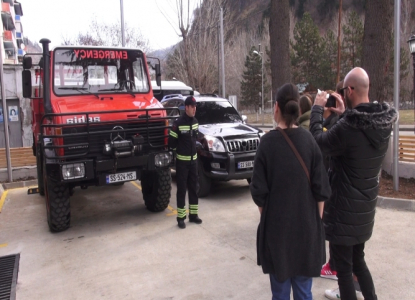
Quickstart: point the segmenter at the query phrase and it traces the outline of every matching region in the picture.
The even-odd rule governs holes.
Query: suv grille
[[[242,139],[226,141],[226,144],[229,152],[237,153],[238,152],[243,152],[256,151],[258,147],[259,143],[259,138],[253,138],[249,139]]]

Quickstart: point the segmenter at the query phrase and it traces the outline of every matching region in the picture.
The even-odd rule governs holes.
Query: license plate
[[[119,182],[127,181],[136,180],[136,171],[131,171],[133,172],[128,172],[112,174],[106,176],[106,183],[109,184]]]
[[[241,162],[238,162],[238,169],[252,168],[254,165],[254,161],[245,161]]]

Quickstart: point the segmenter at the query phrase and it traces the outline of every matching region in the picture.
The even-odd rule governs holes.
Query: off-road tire
[[[206,197],[210,193],[211,187],[211,178],[207,177],[204,173],[203,164],[199,159],[198,164],[198,174],[199,186],[198,197]]]
[[[143,171],[141,178],[141,183],[143,196],[145,204],[148,210],[154,212],[158,212],[163,211],[167,208],[170,201],[171,193],[171,170],[169,168],[153,171]]]
[[[44,181],[46,182],[45,189],[46,202],[47,214],[47,218],[49,227],[52,232],[58,232],[63,231],[69,228],[71,215],[70,210],[70,189],[68,185],[58,182],[54,181],[45,174],[44,175]]]
[[[39,193],[41,196],[45,196],[45,195],[43,172],[42,152],[40,145],[39,143],[38,146],[36,148],[36,157],[37,173],[38,189]]]

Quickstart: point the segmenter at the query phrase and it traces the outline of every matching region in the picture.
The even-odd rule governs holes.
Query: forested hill
[[[322,29],[326,28],[329,25],[338,17],[339,0],[289,0],[292,9],[296,19],[301,19],[304,13],[309,11],[315,23]],[[224,0],[226,6],[230,8],[235,22],[243,27],[248,28],[252,25],[259,24],[261,23],[261,12],[265,16],[269,16],[269,12],[270,0]],[[415,1],[411,0],[401,0],[401,14],[402,22],[408,22],[407,26],[415,32]],[[359,15],[363,15],[365,10],[365,0],[342,0],[342,10],[344,14],[353,10]],[[410,34],[411,32],[406,33]]]

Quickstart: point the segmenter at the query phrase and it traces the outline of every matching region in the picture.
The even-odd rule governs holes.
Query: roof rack
[[[214,97],[218,98],[219,96],[217,94],[213,94],[208,93],[204,94],[196,95],[201,97],[203,96],[204,97]]]

